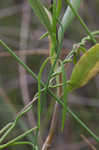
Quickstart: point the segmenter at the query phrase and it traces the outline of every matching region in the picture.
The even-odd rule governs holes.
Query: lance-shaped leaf
[[[65,12],[61,22],[61,25],[58,31],[59,43],[60,43],[63,37],[64,33],[72,22],[75,16],[75,15],[72,11],[70,7],[68,6]],[[70,0],[71,4],[73,5],[76,10],[78,10],[78,9],[80,6],[81,0]]]
[[[80,59],[75,66],[72,73],[69,86],[70,91],[74,90],[83,86],[92,78],[99,72],[99,44],[96,44],[96,45],[90,48]]]
[[[38,16],[42,24],[44,24],[48,31],[51,33],[52,26],[51,23],[51,16],[49,12],[43,5],[40,1],[41,0],[29,0],[30,3],[32,8],[37,16]]]

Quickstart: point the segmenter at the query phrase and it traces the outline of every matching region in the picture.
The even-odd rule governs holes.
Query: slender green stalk
[[[28,107],[28,108],[19,114],[17,116],[15,120],[8,129],[2,136],[0,139],[0,143],[4,141],[5,138],[9,135],[16,125],[18,120],[19,120],[19,118],[31,109],[31,106]]]
[[[90,38],[95,45],[97,43],[94,37],[91,33],[88,28],[84,22],[81,18],[77,11],[73,6],[71,2],[69,0],[65,0],[73,12],[74,14],[78,19],[80,23],[86,32],[90,37]]]
[[[40,104],[41,92],[42,92],[41,89],[42,91],[41,86],[41,81],[42,73],[44,69],[45,66],[49,60],[50,59],[52,58],[48,57],[47,58],[43,63],[40,68],[40,70],[38,76],[38,128],[40,128],[40,123],[41,109],[41,102]]]
[[[27,72],[30,74],[35,80],[38,80],[37,75],[28,66],[21,61],[21,59],[2,40],[0,40],[0,45],[4,47],[6,51],[8,51],[10,54],[23,68],[26,69]],[[51,92],[50,88],[48,91],[49,94],[53,95],[53,96],[55,96],[53,92]],[[44,87],[44,83],[41,81],[41,84]],[[45,87],[45,89],[47,88]],[[49,79],[50,80],[50,79]],[[53,94],[52,93],[53,93]],[[59,101],[60,101],[60,100]]]
[[[84,37],[81,41],[81,43],[82,45],[86,43],[85,42],[88,40],[91,40],[90,36],[86,36],[88,37]],[[94,36],[99,35],[99,31],[95,31],[90,33],[93,35]]]
[[[47,80],[45,88],[47,89],[49,84],[49,82],[51,78],[51,76],[54,71],[54,69],[56,65],[58,59],[62,48],[62,40],[58,48],[55,60],[51,68],[48,76],[48,80]]]
[[[3,141],[10,133],[14,128],[16,124],[14,122],[9,129],[4,133],[0,139],[0,143],[4,142]]]
[[[33,131],[37,129],[37,127],[36,127],[34,128],[33,128],[18,136],[12,140],[5,144],[0,145],[0,149],[6,148],[8,146],[13,144],[23,138],[29,134]]]
[[[57,53],[56,58],[51,68],[50,72],[48,76],[48,79],[46,85],[46,90],[49,84],[50,79],[55,67],[60,54],[62,48],[62,44],[64,33],[67,28],[69,25],[73,20],[75,15],[74,15],[70,9],[71,8],[68,8],[62,20],[62,24],[61,22],[62,26],[60,26],[58,33],[58,41],[59,43]],[[76,0],[72,0],[72,3],[75,4],[75,8],[78,9],[80,5],[81,0],[76,1],[78,0],[74,1]],[[54,48],[56,47],[54,46],[53,46]],[[52,43],[53,45],[53,42]]]
[[[4,47],[6,51],[8,51],[11,56],[25,69],[33,78],[37,80],[37,76],[36,76],[34,72],[33,74],[33,72],[27,65],[23,63],[19,57],[7,46],[1,39],[0,41],[0,45]]]
[[[85,126],[85,123],[81,121],[79,117],[68,107],[67,108],[67,112],[78,122],[81,126],[82,127],[98,142],[99,142],[99,137],[96,136],[87,126],[86,124]],[[55,94],[54,96],[52,92],[49,94],[55,99],[53,100],[57,100],[57,102],[63,106],[64,106],[63,101],[59,99]]]
[[[39,16],[39,17],[41,21],[46,27],[48,31],[48,34],[50,34],[52,45],[51,49],[51,53],[50,57],[55,56],[55,59],[51,58],[52,60],[52,66],[48,76],[48,79],[46,85],[41,81],[41,76],[45,66],[49,59],[49,58],[46,59],[41,67],[39,72],[38,77],[35,74],[27,65],[23,63],[7,45],[1,40],[0,39],[0,44],[12,55],[19,64],[23,66],[26,71],[34,78],[37,80],[38,80],[38,128],[33,128],[20,135],[7,143],[2,145],[0,145],[0,149],[2,149],[10,145],[21,144],[29,144],[33,146],[31,143],[27,142],[16,142],[18,141],[34,130],[36,130],[37,135],[35,136],[38,136],[38,132],[40,127],[40,122],[41,106],[40,99],[42,90],[41,88],[41,84],[43,87],[45,92],[49,91],[48,92],[54,99],[56,101],[60,104],[61,104],[63,108],[63,112],[62,129],[64,128],[64,123],[66,115],[67,110],[73,118],[90,134],[95,140],[99,142],[99,138],[79,119],[76,114],[71,111],[69,107],[67,107],[67,93],[68,95],[67,86],[67,81],[65,75],[64,66],[63,64],[66,63],[67,59],[62,63],[62,71],[63,82],[65,82],[65,84],[62,84],[64,93],[62,98],[61,99],[56,96],[49,88],[49,82],[52,77],[52,73],[54,72],[60,53],[61,52],[63,39],[64,33],[67,28],[72,21],[75,15],[77,17],[80,23],[87,33],[94,44],[96,44],[96,41],[93,35],[89,30],[86,25],[77,12],[77,10],[80,4],[81,0],[71,0],[71,2],[68,0],[66,0],[69,6],[67,9],[65,14],[62,20],[62,22],[57,35],[57,31],[56,27],[57,23],[57,17],[59,16],[61,8],[62,1],[60,0],[56,6],[56,0],[53,0],[53,12],[51,20],[48,14],[48,10],[45,9],[40,1],[41,0],[29,0],[37,16]],[[7,126],[1,130],[2,132],[6,131],[2,137],[1,136],[0,142],[2,142],[8,135],[16,125],[17,122],[20,117],[25,113],[30,110],[32,105],[30,105],[27,109],[19,114],[18,115],[15,120],[12,124]],[[69,59],[74,55],[73,50],[70,55]],[[64,99],[64,101],[61,100]]]
[[[12,122],[8,123],[5,127],[4,125],[3,129],[0,130],[0,135],[4,133],[8,128],[10,128],[13,123]]]
[[[30,142],[26,141],[23,141],[19,142],[15,142],[10,145],[10,146],[17,145],[30,145],[33,149],[34,145]]]
[[[71,111],[71,110],[68,106],[67,110],[71,115],[81,126],[82,127],[85,129],[86,129],[87,132],[98,142],[99,142],[99,137],[96,136],[84,123],[85,122],[82,122],[79,118],[78,116],[77,118],[77,115]]]
[[[23,66],[30,75],[37,80],[38,80],[37,76],[33,73],[31,69],[20,60],[16,55],[4,42],[0,40],[1,47],[2,46],[14,57],[12,58],[16,58],[15,59],[19,64]],[[67,110],[72,116],[75,120],[76,119],[81,126],[95,139],[97,139],[95,140],[99,142],[99,138],[87,127],[84,123],[82,125],[82,121],[71,111],[69,107],[68,106]],[[56,101],[61,105],[63,106],[63,104],[62,99],[60,99],[49,89],[48,88],[48,92],[54,99]],[[43,82],[41,80],[41,84],[44,88],[45,87]]]

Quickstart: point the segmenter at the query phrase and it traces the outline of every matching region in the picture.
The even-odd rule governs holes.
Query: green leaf
[[[64,33],[72,22],[75,16],[75,15],[72,11],[70,7],[68,6],[65,12],[63,18],[62,16],[61,25],[59,28],[58,33],[59,43],[60,43],[63,37]],[[76,10],[78,10],[78,9],[80,6],[81,0],[72,0],[70,1],[72,5],[73,5]]]
[[[74,68],[72,72],[72,73],[69,85],[69,90],[71,91],[81,87],[88,83],[88,81],[94,77],[99,71],[99,43],[89,49],[88,51],[84,53],[84,54],[77,63]]]
[[[51,20],[52,22],[51,18],[52,20],[50,12],[46,9],[48,8],[45,8],[41,2],[39,1],[41,0],[29,0],[30,3],[32,8],[37,16],[38,16],[42,24],[44,24],[48,31],[51,33],[52,26],[51,22],[52,24]]]

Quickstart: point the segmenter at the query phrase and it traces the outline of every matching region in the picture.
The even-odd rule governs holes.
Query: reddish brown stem
[[[54,110],[53,114],[50,128],[49,133],[43,145],[42,150],[49,150],[54,136],[57,124],[58,118],[59,115],[58,115],[60,111],[59,110],[59,105],[56,101],[54,108]],[[61,97],[62,93],[62,87],[59,87],[58,89],[57,96],[60,97]],[[62,83],[62,76],[60,73],[59,79],[59,83]]]

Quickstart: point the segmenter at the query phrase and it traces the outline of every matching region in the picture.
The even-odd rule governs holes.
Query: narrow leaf
[[[71,76],[70,83],[70,87],[69,85],[70,90],[73,90],[79,88],[83,86],[92,78],[99,72],[99,43],[89,49],[88,51],[84,53],[84,54],[77,63],[74,68]]]
[[[32,8],[33,9],[35,13],[39,18],[42,23],[43,24],[44,24],[46,28],[47,28],[50,33],[51,33],[51,17],[50,13],[47,9],[47,8],[44,7],[40,0],[29,0],[30,3]]]
[[[72,22],[75,16],[75,15],[72,11],[70,7],[68,6],[65,12],[61,22],[62,27],[61,29],[61,25],[58,31],[59,43],[60,43],[63,37],[64,33]],[[80,6],[81,0],[72,0],[70,1],[73,6],[74,6],[77,11]]]

